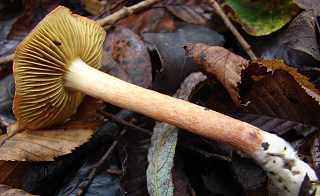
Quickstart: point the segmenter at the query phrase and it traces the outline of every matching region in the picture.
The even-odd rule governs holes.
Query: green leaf
[[[267,35],[278,30],[290,21],[293,17],[297,15],[300,9],[298,7],[292,0],[231,0],[226,0],[225,3],[234,11],[233,18],[242,25],[242,27],[245,31],[251,35],[256,36],[260,36]]]

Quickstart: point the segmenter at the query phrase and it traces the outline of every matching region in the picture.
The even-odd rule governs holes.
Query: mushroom
[[[293,148],[285,141],[276,135],[271,134],[249,124],[197,105],[128,83],[98,70],[101,62],[102,48],[105,35],[104,29],[94,22],[84,17],[72,13],[66,8],[59,6],[43,19],[25,39],[19,45],[15,53],[14,64],[14,74],[16,86],[16,90],[13,109],[17,119],[17,129],[27,129],[31,130],[49,127],[63,122],[75,113],[85,94],[98,98],[117,106],[146,115],[160,121],[166,122],[194,133],[229,145],[253,158],[261,167],[265,169],[275,184],[288,195],[298,195],[299,189],[306,175],[312,180],[317,180],[314,170],[307,164],[299,159]]]

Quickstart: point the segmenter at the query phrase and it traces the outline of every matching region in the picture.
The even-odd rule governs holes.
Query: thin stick
[[[8,63],[12,61],[13,61],[14,57],[14,56],[13,52],[12,54],[5,56],[0,57],[0,64],[3,64]]]
[[[105,26],[113,24],[124,18],[139,12],[146,9],[150,7],[154,4],[161,1],[162,0],[145,0],[135,5],[128,7],[124,7],[116,12],[112,14],[101,19],[98,19],[96,22],[102,26]],[[0,57],[0,64],[3,64],[8,63],[13,61],[14,55],[15,54],[11,54],[9,55]]]
[[[208,0],[211,5],[217,12],[217,13],[222,19],[226,26],[227,26],[237,39],[242,47],[246,52],[250,58],[252,60],[256,60],[257,58],[253,51],[252,51],[251,47],[239,32],[226,15],[223,10],[220,6],[216,1],[217,0]]]
[[[106,162],[106,161],[109,157],[113,151],[116,146],[119,142],[122,136],[126,133],[126,129],[123,129],[120,133],[117,139],[115,140],[114,141],[110,147],[107,151],[94,167],[92,169],[86,180],[81,183],[79,187],[80,187],[79,191],[78,191],[77,195],[80,196],[84,195],[87,189],[96,175],[96,174],[98,170],[101,166],[102,164]]]
[[[130,7],[124,7],[111,15],[108,16],[104,18],[97,20],[97,24],[98,23],[102,26],[110,25],[115,23],[121,19],[134,14],[152,6],[154,4],[161,1],[162,0],[146,0]]]
[[[139,131],[146,134],[150,136],[152,135],[152,133],[146,129],[142,128],[131,123],[125,120],[118,118],[111,114],[107,112],[101,111],[99,112],[101,113],[109,119],[114,122],[118,124],[126,127],[129,128]]]

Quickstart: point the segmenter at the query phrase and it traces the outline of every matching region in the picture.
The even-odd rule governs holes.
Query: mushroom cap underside
[[[105,30],[95,22],[87,18],[71,13],[69,9],[62,6],[59,6],[47,15],[17,47],[14,60],[13,67],[16,88],[13,106],[13,110],[18,122],[19,128],[35,129],[44,128],[64,122],[68,118],[75,113],[84,96],[81,92],[77,92],[64,86],[64,76],[68,71],[68,67],[75,59],[79,58],[92,67],[99,68],[101,64],[102,52],[102,48],[105,37]]]

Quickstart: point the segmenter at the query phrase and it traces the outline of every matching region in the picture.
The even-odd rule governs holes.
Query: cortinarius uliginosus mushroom
[[[18,47],[15,53],[14,66],[14,71],[16,86],[16,92],[14,100],[14,110],[17,120],[18,129],[38,129],[61,123],[75,112],[85,94],[98,98],[120,107],[146,115],[160,121],[166,122],[199,135],[228,144],[249,155],[266,170],[268,174],[275,184],[284,191],[285,195],[298,195],[300,185],[307,174],[311,180],[317,180],[316,174],[309,165],[300,160],[291,146],[285,141],[277,136],[263,131],[249,124],[191,103],[136,86],[94,69],[99,67],[101,62],[102,46],[106,32],[98,24],[86,18],[73,14],[66,8],[60,6],[43,19]]]

